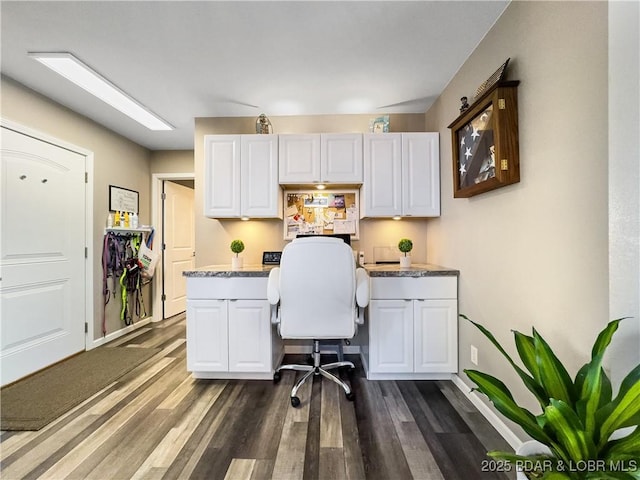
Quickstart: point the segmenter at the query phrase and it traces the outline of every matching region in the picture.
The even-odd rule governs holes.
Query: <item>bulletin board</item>
[[[284,240],[290,240],[296,238],[297,234],[349,234],[353,240],[359,239],[359,196],[357,190],[340,189],[342,190],[324,190],[284,191]]]

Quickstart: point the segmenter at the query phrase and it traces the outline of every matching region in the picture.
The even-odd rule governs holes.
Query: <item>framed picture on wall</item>
[[[125,188],[112,185],[109,185],[109,210],[113,212],[120,211],[139,213],[139,192]]]
[[[496,84],[489,89],[455,120],[449,127],[452,132],[453,191],[455,198],[466,198],[520,181],[518,131],[517,92],[518,81],[510,81]]]

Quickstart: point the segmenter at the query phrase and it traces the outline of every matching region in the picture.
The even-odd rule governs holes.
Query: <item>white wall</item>
[[[440,130],[442,140],[451,136],[448,126],[458,115],[461,96],[473,97],[476,87],[510,56],[508,78],[521,81],[518,91],[521,182],[467,199],[453,199],[450,141],[441,141],[442,217],[429,223],[427,249],[429,261],[460,269],[459,311],[488,327],[514,356],[512,328],[529,334],[534,326],[549,342],[573,374],[588,360],[592,343],[609,319],[608,266],[607,11],[606,2],[512,2],[426,115],[426,130]],[[540,409],[501,355],[474,327],[461,320],[459,332],[459,370],[475,368],[497,376],[510,386],[516,398],[538,414]],[[470,363],[470,344],[478,347],[479,366]],[[472,385],[462,372],[462,379]],[[520,429],[513,429],[524,438]]]
[[[609,3],[609,205],[609,264],[610,318],[632,317],[622,322],[610,350],[609,363],[614,385],[618,385],[627,373],[640,362],[640,145],[638,141],[640,134],[640,10],[640,2],[614,1]]]

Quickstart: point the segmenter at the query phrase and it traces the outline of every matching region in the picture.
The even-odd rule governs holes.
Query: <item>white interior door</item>
[[[179,184],[169,181],[164,181],[164,188],[165,197],[164,204],[164,240],[165,244],[163,273],[164,277],[164,319],[186,311],[186,278],[182,275],[183,271],[194,268],[195,237],[194,230],[194,190]]]
[[[0,352],[2,386],[85,349],[85,162],[85,156],[6,128],[1,127],[1,200],[0,266],[2,270],[0,286],[0,325],[1,329]]]

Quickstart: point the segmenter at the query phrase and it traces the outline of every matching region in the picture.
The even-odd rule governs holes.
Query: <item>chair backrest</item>
[[[355,292],[355,263],[352,249],[340,239],[323,237],[308,237],[294,240],[283,249],[280,266],[280,281],[279,285],[280,303],[280,333],[283,338],[333,339],[352,338],[355,333],[356,317]]]

